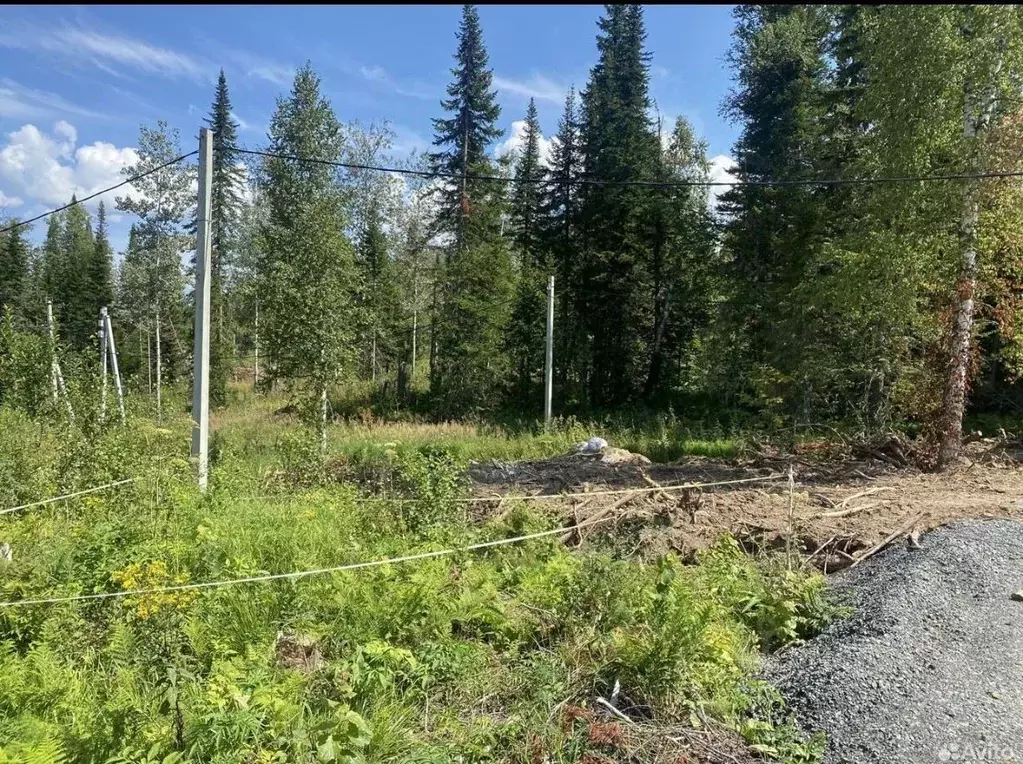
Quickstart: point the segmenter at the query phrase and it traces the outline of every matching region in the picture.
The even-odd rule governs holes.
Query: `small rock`
[[[1010,600],[1018,602],[1023,602],[1023,590],[1019,590],[1010,595]]]

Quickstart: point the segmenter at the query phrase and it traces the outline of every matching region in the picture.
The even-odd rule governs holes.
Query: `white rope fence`
[[[227,586],[281,580],[293,580],[307,577],[416,561],[520,543],[531,540],[570,533],[577,530],[619,519],[619,515],[605,515],[570,526],[499,540],[409,555],[324,568],[178,585],[62,597],[43,598],[0,602],[0,609],[20,606],[58,604],[205,589]],[[664,487],[677,489],[741,483],[764,482],[789,477],[786,475],[759,478],[670,486]],[[605,495],[644,491],[643,488],[635,491],[609,491],[577,494],[582,496]]]
[[[4,515],[69,499],[101,491],[134,482],[139,478],[128,478],[122,480],[51,498],[18,506],[2,510],[0,510],[0,515]]]
[[[771,476],[695,483],[689,483],[638,488],[616,489],[595,491],[551,494],[503,495],[468,497],[452,499],[457,503],[482,503],[506,500],[513,501],[534,501],[631,494],[638,493],[654,493],[751,483],[757,483],[787,480],[787,474],[776,474]],[[418,502],[422,499],[403,497],[371,496],[362,496],[352,499],[356,502],[365,502],[382,501],[396,503]],[[294,501],[301,500],[294,497],[268,495],[240,497],[248,501]]]

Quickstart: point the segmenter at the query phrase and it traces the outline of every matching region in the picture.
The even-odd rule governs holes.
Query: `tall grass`
[[[819,628],[830,616],[818,577],[744,555],[726,538],[695,566],[683,566],[673,555],[651,564],[621,558],[596,546],[573,553],[550,538],[487,551],[303,578],[65,604],[0,608],[0,761],[149,762],[526,762],[540,754],[564,763],[620,754],[592,743],[585,729],[563,725],[558,710],[610,692],[615,683],[665,722],[708,716],[786,761],[810,760],[819,746],[767,721],[776,700],[768,687],[751,679],[762,648],[787,644]],[[470,522],[453,502],[464,489],[459,469],[466,459],[511,459],[554,455],[597,430],[566,420],[548,432],[527,427],[342,420],[332,425],[328,459],[305,447],[296,417],[274,414],[283,401],[257,396],[216,414],[217,447],[208,495],[198,494],[188,459],[188,416],[171,406],[161,427],[135,415],[127,428],[108,426],[92,440],[0,410],[0,452],[13,478],[0,481],[4,501],[15,502],[129,475],[142,479],[121,489],[0,518],[0,539],[13,545],[13,561],[0,563],[0,600],[110,592],[321,568],[509,537],[551,527],[552,520],[520,505],[480,526]],[[317,485],[320,472],[339,459],[366,464],[386,457],[410,503],[357,500],[357,489],[342,483],[266,501],[250,498],[265,472],[285,468]],[[615,429],[609,441],[656,456],[673,452],[685,427]],[[286,658],[287,644],[316,645],[308,666]],[[31,447],[14,446],[32,435]]]

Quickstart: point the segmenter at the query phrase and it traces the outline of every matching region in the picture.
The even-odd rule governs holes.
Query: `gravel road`
[[[1011,594],[1023,589],[1023,522],[1007,520],[968,520],[949,525],[922,536],[920,550],[910,550],[902,543],[831,579],[837,600],[855,607],[854,615],[833,625],[816,639],[769,659],[766,676],[779,687],[803,728],[825,731],[828,736],[826,764],[925,764],[974,761],[1023,762],[1023,602],[1011,601]]]

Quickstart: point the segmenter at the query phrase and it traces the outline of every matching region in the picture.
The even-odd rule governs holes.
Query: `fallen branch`
[[[640,472],[644,481],[648,486],[660,489],[664,488],[659,483],[648,476],[645,472]],[[661,500],[670,501],[671,499],[662,489],[654,494],[655,497]]]
[[[607,700],[602,697],[596,697],[596,702],[613,715],[625,722],[631,724],[635,721],[623,713]]]
[[[876,545],[857,557],[850,567],[854,567],[875,554],[903,535],[910,531],[917,522],[926,514],[922,512],[914,516],[909,521],[902,524],[891,534]]]
[[[882,505],[880,501],[859,506],[830,512],[822,513],[818,515],[821,518],[838,518],[850,516],[865,510]]]
[[[609,507],[596,513],[586,520],[586,524],[593,524],[605,517],[636,498],[638,494],[630,494],[619,499]],[[568,543],[577,532],[578,528],[573,528],[571,531],[567,532],[560,537],[561,543]]]
[[[892,490],[892,487],[875,487],[850,496],[843,500],[839,506],[840,508],[844,508],[852,501],[858,498],[862,498],[868,496],[873,495],[882,491]]]

